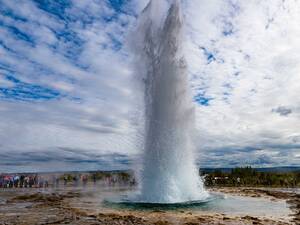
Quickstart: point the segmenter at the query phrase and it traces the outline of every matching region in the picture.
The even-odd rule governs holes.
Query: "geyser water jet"
[[[140,24],[136,35],[139,40],[136,43],[135,49],[139,60],[139,70],[146,70],[145,79],[145,139],[143,163],[143,169],[141,173],[141,191],[137,201],[153,203],[164,203],[185,202],[198,200],[202,200],[208,197],[208,193],[204,190],[195,161],[193,153],[194,149],[193,138],[195,119],[194,107],[188,81],[187,66],[183,51],[183,18],[180,9],[180,2],[175,0],[163,16],[161,0],[157,1],[152,0],[144,10],[140,18]]]

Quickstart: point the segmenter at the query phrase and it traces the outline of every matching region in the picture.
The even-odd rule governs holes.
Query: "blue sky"
[[[139,14],[148,1],[141,0],[0,0],[0,171],[26,170],[81,169],[125,168],[138,162],[142,144],[143,116],[142,90],[132,69],[132,53],[128,47]],[[195,139],[199,165],[212,167],[248,165],[257,166],[277,166],[300,165],[300,98],[298,94],[300,86],[300,52],[299,35],[300,3],[292,0],[243,1],[239,0],[220,1],[216,0],[191,0],[182,2],[185,19],[185,48],[187,61],[189,66],[190,86],[193,91],[197,117],[197,130]]]

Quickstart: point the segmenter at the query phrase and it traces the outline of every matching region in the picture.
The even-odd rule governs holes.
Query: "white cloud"
[[[199,149],[207,149],[212,152],[214,148],[223,148],[225,157],[227,148],[233,147],[242,149],[251,146],[265,147],[269,151],[278,151],[278,149],[267,148],[266,143],[274,145],[284,145],[280,151],[291,151],[287,146],[294,144],[288,136],[292,133],[299,133],[300,128],[299,117],[299,108],[300,98],[296,96],[300,86],[299,50],[300,46],[298,40],[300,29],[295,21],[299,21],[299,15],[300,6],[298,2],[292,1],[246,1],[229,1],[220,3],[219,1],[200,1],[196,7],[194,1],[187,4],[186,15],[188,23],[189,44],[187,54],[191,67],[191,74],[196,74],[197,78],[193,80],[194,89],[204,88],[206,96],[213,98],[210,102],[210,106],[198,107]],[[291,110],[289,119],[271,111],[281,106]],[[204,47],[214,54],[216,60],[208,63],[200,47]],[[293,161],[292,156],[279,163],[284,164],[299,164],[299,160]],[[231,30],[228,35],[224,35],[224,30],[228,25]],[[275,157],[271,157],[270,164],[277,165]],[[227,151],[231,158],[230,150]]]
[[[2,5],[26,21],[5,15],[1,11],[0,19],[6,26],[1,26],[0,39],[0,88],[14,88],[14,83],[4,77],[9,74],[27,84],[37,85],[53,89],[61,93],[60,97],[46,101],[36,101],[24,102],[0,99],[0,153],[8,151],[20,153],[30,151],[41,152],[50,150],[58,153],[60,147],[78,148],[84,151],[102,154],[117,152],[131,155],[139,153],[142,140],[142,100],[143,91],[137,88],[136,81],[131,72],[131,52],[125,47],[128,43],[127,34],[135,25],[136,17],[146,4],[146,0],[140,1],[134,0],[123,6],[122,12],[116,12],[107,2],[94,0],[84,1],[73,1],[73,5],[64,11],[69,16],[62,19],[41,9],[31,1],[21,1],[15,4],[8,0]],[[192,87],[195,94],[202,93],[205,98],[209,98],[208,106],[197,104],[197,139],[200,161],[207,165],[235,165],[240,162],[256,165],[299,165],[300,107],[300,98],[298,93],[300,88],[300,46],[299,42],[300,28],[298,24],[300,13],[300,5],[298,1],[289,0],[245,1],[192,0],[183,2],[186,24],[186,55],[189,66]],[[15,26],[20,32],[27,33],[34,43],[29,43],[13,33],[8,26]],[[287,117],[273,111],[281,107],[292,110]],[[219,151],[222,156],[216,156]]]
[[[14,83],[6,79],[5,76],[0,73],[0,87],[6,87],[7,88],[8,87],[9,88],[14,86]],[[0,71],[1,73],[1,69]]]

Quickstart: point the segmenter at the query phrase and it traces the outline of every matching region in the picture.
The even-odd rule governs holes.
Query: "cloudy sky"
[[[143,122],[141,97],[143,93],[133,72],[132,54],[128,47],[138,16],[149,0],[0,0],[0,171],[111,169],[128,168],[137,162],[141,153]],[[186,56],[189,67],[190,86],[194,95],[193,101],[197,110],[197,127],[196,140],[198,163],[204,167],[220,167],[248,165],[263,167],[270,166],[300,166],[300,13],[300,1],[294,0],[184,0],[182,4],[185,21],[185,42]]]

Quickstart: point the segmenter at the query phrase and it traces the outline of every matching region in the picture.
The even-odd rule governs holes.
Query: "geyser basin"
[[[200,207],[213,201],[218,201],[216,200],[224,199],[224,195],[218,194],[210,194],[206,199],[189,201],[183,202],[163,203],[155,202],[144,202],[141,200],[133,198],[135,197],[122,196],[116,197],[109,199],[104,200],[104,205],[106,205],[109,207],[118,207],[136,209],[172,209],[187,208]]]
[[[150,210],[150,211],[157,210],[163,212],[177,213],[181,211],[192,212],[193,215],[211,213],[220,213],[230,215],[242,216],[246,215],[255,216],[265,216],[275,218],[287,218],[292,213],[286,201],[282,200],[275,200],[277,201],[262,197],[252,198],[254,197],[237,196],[229,194],[209,193],[210,197],[205,200],[185,202],[165,204],[166,203],[159,203],[135,202],[130,199],[126,199],[126,196],[130,196],[130,194],[134,194],[135,191],[129,190],[127,191],[121,191],[103,193],[98,196],[105,196],[101,204],[99,204],[99,200],[102,197],[90,199],[88,207],[95,209],[99,207],[100,211],[106,210],[110,211],[120,211],[133,210],[132,213],[138,212],[137,213]],[[94,201],[94,204],[90,203]]]

